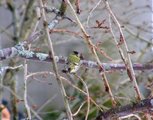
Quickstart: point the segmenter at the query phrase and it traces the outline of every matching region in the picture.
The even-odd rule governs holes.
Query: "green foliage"
[[[103,103],[103,105],[111,108],[112,107],[112,103],[110,99],[109,99]]]
[[[74,54],[70,54],[68,57],[68,62],[75,63],[79,63],[80,61],[80,57],[78,57],[78,56]]]
[[[57,111],[53,109],[47,109],[46,112],[50,111],[48,112],[50,113],[48,113],[42,118],[45,120],[58,120],[58,119],[60,116],[61,112],[59,111]]]
[[[96,119],[96,117],[98,113],[98,111],[96,107],[92,106],[90,110],[89,117],[90,120],[93,120],[95,117]]]

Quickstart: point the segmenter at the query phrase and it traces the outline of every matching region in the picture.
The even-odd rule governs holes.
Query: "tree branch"
[[[130,114],[138,113],[142,112],[146,112],[153,113],[152,108],[153,110],[153,98],[149,98],[151,99],[146,99],[139,101],[141,102],[126,105],[124,106],[113,108],[105,112],[100,113],[100,115],[95,119],[98,120],[109,120],[115,117],[116,118],[126,116]]]
[[[18,57],[16,56],[26,59],[41,61],[48,62],[52,61],[52,59],[48,54],[40,53],[36,53],[32,51],[24,50],[18,48],[22,48],[24,47],[19,47],[20,45],[23,46],[20,43],[19,45],[9,48],[1,49],[0,52],[0,61],[8,59],[15,57]],[[113,70],[126,70],[126,68],[125,64],[115,63],[101,63],[101,67],[102,65],[103,67],[106,71]],[[153,64],[148,64],[134,63],[133,65],[133,69],[136,70],[141,70],[139,71],[148,70],[152,70],[153,68]],[[99,67],[97,63],[93,61],[85,60],[81,60],[81,65],[85,67],[99,69]],[[67,62],[67,58],[62,56],[55,56],[55,61],[60,64],[65,64]]]

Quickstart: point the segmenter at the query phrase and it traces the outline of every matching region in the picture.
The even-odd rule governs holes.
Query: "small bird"
[[[64,73],[69,73],[73,74],[77,72],[80,67],[80,60],[84,59],[83,58],[82,54],[78,53],[80,52],[74,51],[73,50],[73,54],[72,52],[68,57],[66,65],[65,64],[65,69],[61,71]]]

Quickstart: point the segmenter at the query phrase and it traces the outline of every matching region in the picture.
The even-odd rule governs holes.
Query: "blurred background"
[[[109,1],[111,8],[119,21],[122,27],[128,46],[131,51],[135,51],[135,54],[131,54],[132,63],[143,63],[141,64],[153,63],[153,50],[152,27],[152,0],[112,0]],[[20,42],[27,39],[31,33],[37,21],[36,13],[35,11],[37,6],[39,6],[39,2],[34,0],[0,0],[0,49],[11,47]],[[78,16],[91,38],[92,42],[102,51],[106,53],[112,60],[109,59],[98,51],[97,52],[101,62],[112,63],[122,63],[121,59],[109,28],[109,14],[102,0],[84,0],[79,3],[81,12]],[[44,120],[59,120],[65,117],[65,112],[63,99],[59,90],[56,78],[52,75],[46,74],[42,74],[31,77],[27,80],[28,84],[27,88],[28,102],[31,108]],[[85,59],[95,61],[94,57],[89,49],[83,39],[83,35],[78,25],[65,19],[64,18],[56,27],[51,34],[55,55],[67,57],[74,50],[82,53]],[[25,108],[23,100],[24,90],[24,68],[20,68],[16,70],[7,70],[3,75],[3,83],[2,98],[8,102],[8,106],[13,116],[13,111],[17,111],[26,116],[25,112]],[[128,77],[126,71],[121,70],[119,71],[111,71],[106,75],[114,96],[119,105],[124,105],[129,103],[136,100],[133,86]],[[98,105],[105,108],[106,110],[112,107],[109,95],[104,88],[104,84],[99,74],[98,70],[94,69],[82,68],[76,73],[82,77],[88,86],[91,97],[96,101]],[[153,81],[153,71],[145,70],[147,71],[141,71],[135,71],[140,90],[144,98],[147,98],[152,95]],[[79,108],[80,104],[84,102],[86,98],[86,96],[82,94],[64,81],[64,85],[68,96],[75,98],[69,101],[73,114]],[[39,72],[49,71],[53,72],[52,65],[51,63],[28,60],[28,74]],[[31,44],[31,50],[49,54],[48,44],[45,39],[47,39],[46,34],[37,41]],[[0,61],[1,66],[14,66],[24,64],[24,58],[12,58],[4,61]],[[97,115],[99,111],[95,105],[91,104],[89,118],[89,120],[93,120]],[[62,0],[46,0],[48,7],[54,7],[59,8]],[[86,103],[75,118],[77,120],[85,119],[84,113],[86,110]],[[112,20],[112,28],[118,40],[119,40],[120,35],[117,27]],[[75,21],[75,18],[72,13],[70,8],[68,6],[65,15]],[[58,64],[59,74],[67,78],[67,76],[60,71],[65,67],[61,64]],[[47,21],[50,22],[56,15],[50,12],[47,16]],[[80,83],[78,79],[75,78],[75,85],[84,90],[84,86]],[[37,30],[43,30],[43,23],[41,18]],[[97,24],[98,22],[102,22],[102,27],[98,29]],[[75,0],[71,0],[72,3],[75,9]],[[12,119],[16,119],[14,116]]]

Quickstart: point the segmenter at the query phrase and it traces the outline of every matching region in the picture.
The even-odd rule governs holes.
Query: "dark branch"
[[[141,102],[130,104],[123,106],[115,108],[113,108],[105,112],[100,113],[98,117],[97,116],[96,120],[111,120],[113,116],[114,117],[121,117],[126,116],[130,114],[136,114],[134,113],[144,112],[153,113],[153,98],[149,98],[151,99],[146,99],[139,101]]]

